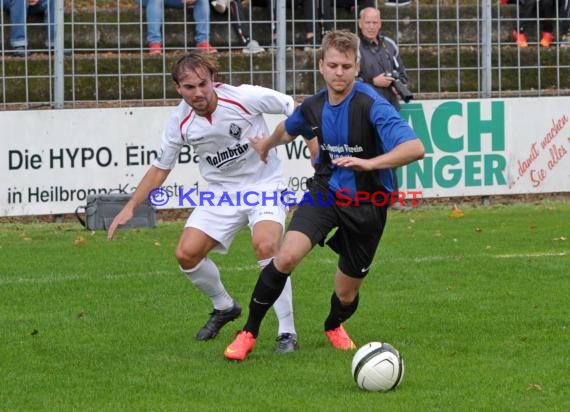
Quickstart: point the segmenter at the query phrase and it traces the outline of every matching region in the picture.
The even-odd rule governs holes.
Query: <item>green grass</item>
[[[275,316],[271,312],[262,328],[257,347],[245,363],[229,363],[221,354],[244,319],[228,325],[213,342],[196,342],[194,336],[212,307],[178,271],[173,252],[183,223],[162,223],[155,229],[121,231],[117,240],[108,243],[103,232],[86,232],[77,224],[0,224],[0,411],[54,410],[211,411],[419,411],[432,410],[463,411],[570,411],[570,239],[570,202],[547,202],[533,204],[479,208],[465,207],[463,218],[450,218],[450,208],[424,207],[409,213],[390,213],[388,227],[370,274],[362,289],[360,309],[345,325],[357,343],[380,340],[391,343],[403,353],[407,368],[401,387],[390,393],[367,393],[358,389],[350,375],[351,354],[330,349],[321,330],[332,289],[336,258],[331,250],[317,247],[299,267],[293,278],[296,320],[302,350],[282,357],[272,353],[276,331]],[[246,307],[257,273],[246,230],[238,236],[228,256],[213,255],[229,291]]]

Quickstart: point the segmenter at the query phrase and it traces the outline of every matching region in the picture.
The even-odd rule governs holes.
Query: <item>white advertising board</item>
[[[420,197],[461,196],[559,192],[570,191],[570,124],[570,97],[470,100],[439,100],[411,103],[403,106],[401,114],[412,126],[426,147],[426,159],[400,169],[401,191],[421,191]],[[79,206],[84,204],[88,194],[115,192],[131,193],[158,152],[163,128],[173,107],[149,108],[88,109],[0,112],[0,143],[2,150],[0,165],[0,216],[34,215],[72,213]],[[179,157],[179,162],[164,185],[173,198],[164,207],[170,208],[192,206],[176,200],[177,193],[191,189],[206,190],[206,185],[198,172],[196,156],[189,146]],[[306,180],[312,173],[307,149],[300,138],[288,146],[279,148],[290,190],[304,190]],[[271,131],[282,117],[266,116]]]
[[[426,155],[423,160],[402,168],[400,181],[407,190],[420,190],[423,197],[435,197],[562,192],[570,191],[570,124],[570,98],[564,97],[530,98],[415,102],[404,106],[401,113],[421,138],[426,149]]]

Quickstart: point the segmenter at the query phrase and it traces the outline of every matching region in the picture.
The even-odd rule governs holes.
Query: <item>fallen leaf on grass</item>
[[[450,215],[453,218],[459,218],[464,216],[464,212],[460,209],[454,204],[453,208]]]
[[[85,245],[87,243],[86,239],[82,236],[80,236],[74,240],[74,245],[78,246]]]
[[[552,239],[555,241],[563,241],[567,240],[567,238],[563,236],[561,236],[557,238]]]
[[[39,334],[39,331],[37,329],[33,329],[33,330],[30,334],[31,336],[35,336]]]
[[[528,384],[527,390],[535,390],[542,391],[542,387],[538,384]]]

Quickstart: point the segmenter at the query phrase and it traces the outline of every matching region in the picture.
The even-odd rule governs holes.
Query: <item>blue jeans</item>
[[[54,22],[55,18],[54,11],[54,1],[50,0],[41,0],[34,6],[27,7],[26,0],[0,0],[2,3],[2,8],[9,12],[11,28],[10,35],[10,42],[12,47],[27,47],[26,23],[27,19],[27,14],[43,14],[45,23],[47,28],[47,38],[45,41],[46,46],[53,46],[55,38],[55,27]]]
[[[138,0],[146,10],[147,32],[147,42],[152,43],[157,42],[162,44],[162,24],[164,20],[164,8],[185,9],[185,3],[181,0]],[[196,24],[195,29],[195,34],[194,38],[196,43],[209,40],[210,12],[210,5],[208,0],[196,0],[193,9],[193,17]]]

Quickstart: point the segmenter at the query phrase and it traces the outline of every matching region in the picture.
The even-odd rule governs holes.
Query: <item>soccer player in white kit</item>
[[[172,73],[176,89],[183,99],[174,111],[164,131],[160,153],[144,176],[130,200],[112,222],[107,237],[112,239],[117,228],[131,220],[136,207],[147,198],[152,190],[161,186],[175,165],[184,144],[190,144],[199,156],[199,171],[208,184],[208,190],[217,200],[225,192],[234,200],[220,205],[198,204],[188,219],[176,250],[176,257],[182,270],[193,284],[212,301],[214,309],[207,322],[196,335],[197,340],[208,340],[214,338],[223,326],[241,316],[241,308],[226,290],[221,280],[218,268],[207,256],[212,249],[226,254],[234,237],[245,225],[249,226],[252,236],[252,244],[259,266],[263,267],[270,262],[276,252],[282,236],[287,210],[282,201],[263,201],[261,194],[265,192],[270,196],[286,189],[281,162],[273,150],[266,163],[262,162],[248,140],[251,136],[270,135],[262,113],[290,115],[295,105],[291,97],[267,88],[249,85],[233,86],[214,81],[218,68],[216,58],[206,53],[194,52],[181,57],[174,65]],[[297,350],[297,336],[294,323],[291,285],[289,281],[284,291],[274,305],[279,325],[276,352],[285,353]],[[237,199],[248,191],[260,194],[246,202]]]

